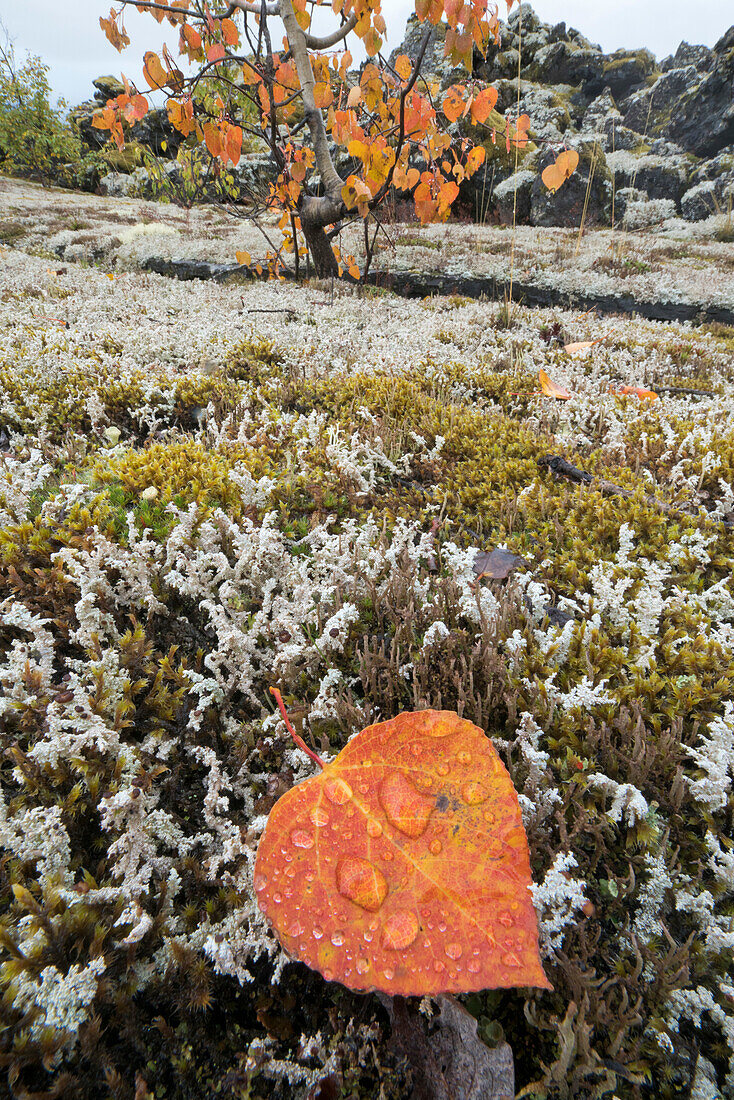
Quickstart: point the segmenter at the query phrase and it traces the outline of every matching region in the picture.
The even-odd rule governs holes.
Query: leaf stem
[[[276,688],[271,686],[269,689],[275,698],[287,728],[297,746],[309,756],[323,770],[325,766],[324,761],[308,747],[302,738],[297,734],[290,721],[287,715],[280,691]]]

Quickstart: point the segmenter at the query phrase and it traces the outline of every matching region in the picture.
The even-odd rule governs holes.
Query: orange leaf
[[[239,250],[235,252],[235,257],[238,264],[250,266],[251,262],[251,257],[249,253],[245,250]]]
[[[400,54],[397,58],[394,64],[394,68],[402,80],[406,81],[409,79],[412,72],[412,64],[410,58],[404,54]]]
[[[592,347],[600,341],[597,340],[593,340],[589,341],[583,341],[570,343],[564,346],[564,350],[569,354],[573,354],[578,352],[585,351]]]
[[[224,40],[227,45],[234,47],[239,43],[239,33],[235,24],[231,19],[226,18],[221,21],[221,27]]]
[[[552,381],[545,370],[541,368],[538,375],[542,391],[547,396],[562,400],[567,400],[571,398],[572,394],[564,388]]]
[[[143,73],[150,87],[154,89],[159,89],[165,86],[167,79],[167,75],[157,54],[152,51],[147,51],[144,55],[144,62]]]
[[[484,123],[497,102],[498,97],[498,93],[496,89],[492,87],[488,87],[479,92],[473,97],[471,105],[471,111],[472,121],[476,124],[480,124]]]
[[[551,988],[542,968],[537,945],[537,919],[528,890],[531,880],[528,848],[517,796],[505,767],[483,730],[450,711],[407,712],[364,729],[318,774],[288,791],[273,808],[258,848],[253,882],[259,903],[287,952],[332,980],[338,980],[354,990],[377,990],[407,996],[522,986]]]
[[[464,113],[465,101],[461,92],[463,91],[457,86],[450,88],[446,96],[443,101],[442,110],[450,122],[454,122]]]
[[[223,60],[226,56],[226,52],[224,44],[216,42],[206,46],[206,55],[208,62],[213,63]]]
[[[543,171],[541,175],[542,180],[546,187],[552,192],[557,191],[564,181],[566,177],[562,169],[555,162],[546,167]]]
[[[117,25],[116,20],[116,13],[111,8],[109,20],[99,17],[100,25],[111,44],[120,52],[126,46],[130,44],[130,39],[124,29],[120,30]]]
[[[579,155],[577,151],[573,149],[564,150],[557,158],[556,165],[564,172],[565,178],[569,178],[577,168],[579,161]]]
[[[658,400],[658,394],[654,391],[642,388],[625,385],[614,391],[610,391],[616,395],[635,395],[641,400],[645,399],[652,400]]]

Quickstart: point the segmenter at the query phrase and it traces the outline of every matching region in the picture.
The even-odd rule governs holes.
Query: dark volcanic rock
[[[602,151],[597,149],[595,155],[590,146],[577,142],[573,143],[582,157],[576,171],[557,192],[551,193],[542,181],[541,175],[544,168],[555,160],[555,151],[544,148],[537,160],[537,174],[531,187],[529,223],[538,226],[562,225],[572,227],[580,226],[583,217],[586,226],[605,225],[610,223],[612,194],[611,177]]]
[[[709,71],[713,63],[713,51],[704,45],[692,45],[683,40],[674,54],[664,59],[660,64],[661,71],[666,72],[671,69],[684,67],[692,65],[702,72]]]
[[[660,75],[651,86],[640,90],[629,97],[622,106],[624,114],[624,124],[631,129],[646,133],[659,133],[671,120],[681,97],[699,86],[701,75],[693,65],[688,67],[673,69]]]
[[[136,141],[152,150],[156,156],[167,158],[175,157],[180,146],[184,140],[183,135],[174,128],[170,123],[167,112],[163,107],[149,111],[141,120],[132,125],[130,137]]]
[[[711,157],[734,141],[734,25],[714,46],[711,69],[696,86],[683,95],[676,109],[676,117],[669,122],[667,133],[682,146],[699,156]]]
[[[604,62],[604,56],[601,52],[591,49],[579,48],[566,41],[552,43],[538,51],[535,56],[532,68],[532,78],[540,83],[548,84],[591,85],[600,85]]]
[[[604,58],[602,70],[602,83],[618,101],[628,96],[633,89],[642,85],[646,82],[647,77],[655,71],[655,58],[651,52],[645,49],[637,51],[618,50]]]
[[[686,189],[690,165],[684,158],[673,156],[666,157],[647,155],[636,157],[627,152],[607,153],[607,162],[610,169],[614,174],[617,188],[634,187],[646,192],[651,199],[672,199],[677,205]]]

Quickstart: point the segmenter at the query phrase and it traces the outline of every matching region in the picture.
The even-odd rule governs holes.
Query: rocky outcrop
[[[641,226],[675,215],[694,221],[731,209],[734,183],[734,26],[712,47],[682,42],[675,53],[658,64],[649,50],[618,50],[608,55],[576,29],[544,23],[528,2],[514,8],[500,28],[499,44],[491,43],[486,58],[475,54],[474,75],[493,84],[498,92],[497,114],[490,124],[503,131],[505,115],[529,114],[531,144],[518,155],[504,156],[504,142],[491,143],[489,129],[470,127],[464,119],[449,129],[454,137],[483,143],[487,156],[483,168],[460,185],[464,212],[479,220],[515,218],[539,225],[576,225],[585,205],[587,223],[607,224],[612,216],[612,193],[616,194],[615,221],[621,212]],[[109,156],[111,171],[100,186],[108,193],[152,195],[156,186],[139,151],[149,149],[164,160],[175,157],[182,138],[169,125],[165,110],[152,111],[131,129],[132,144],[120,157]],[[444,90],[450,83],[466,81],[467,73],[444,58],[445,26],[431,27],[422,73]],[[114,76],[104,76],[95,81],[95,97],[75,111],[79,133],[91,148],[100,148],[107,135],[91,127],[91,112],[124,89]],[[233,174],[243,193],[266,190],[274,175],[270,158],[261,154],[245,154]],[[542,184],[541,172],[565,146],[585,151],[578,171],[553,195]],[[428,26],[409,18],[403,43],[390,55],[392,63],[400,52],[416,59]],[[176,169],[172,167],[166,174],[175,181]],[[343,151],[339,168],[348,167]]]
[[[527,113],[533,121],[530,136],[538,148],[517,166],[494,162],[462,185],[462,201],[475,214],[480,209],[502,223],[512,216],[536,224],[576,225],[580,193],[589,179],[582,169],[553,196],[544,188],[539,174],[563,147],[597,146],[597,164],[605,167],[589,192],[586,216],[601,222],[611,217],[610,191],[624,192],[617,208],[641,225],[677,215],[695,220],[727,208],[733,179],[732,158],[719,157],[734,140],[734,27],[712,48],[685,42],[659,65],[650,50],[618,50],[608,55],[574,28],[544,23],[526,2],[501,25],[499,45],[491,47],[486,59],[475,55],[474,74],[497,87],[499,114]],[[426,54],[424,72],[444,87],[459,74],[443,59],[443,31],[436,29]],[[404,43],[394,52],[416,57],[425,28],[413,16],[409,21]]]

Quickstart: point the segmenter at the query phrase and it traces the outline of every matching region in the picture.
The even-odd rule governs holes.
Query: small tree
[[[459,194],[459,184],[482,165],[486,153],[451,126],[463,117],[505,142],[508,150],[527,144],[528,117],[524,115],[512,125],[494,112],[497,90],[471,77],[474,52],[485,53],[491,40],[499,41],[499,18],[487,0],[415,0],[415,13],[425,29],[416,58],[400,55],[391,66],[381,52],[386,24],[377,0],[246,0],[122,0],[100,23],[110,41],[120,50],[130,42],[121,16],[128,5],[179,28],[179,52],[198,68],[186,78],[167,48],[145,54],[144,77],[149,89],[165,92],[169,121],[191,143],[203,142],[219,172],[239,162],[244,134],[267,144],[278,176],[267,198],[267,206],[280,212],[284,241],[279,253],[269,253],[270,265],[277,272],[283,251],[294,253],[297,267],[301,231],[318,275],[342,274],[342,260],[330,242],[348,219],[364,219],[368,267],[373,247],[367,225],[393,189],[410,194],[422,223],[446,219]],[[421,66],[435,26],[445,21],[445,54],[453,63],[465,65],[468,79],[439,95],[439,87],[421,76]],[[147,97],[125,80],[126,91],[100,111],[94,125],[108,129],[121,147],[124,141],[123,122],[141,118],[149,108]],[[330,34],[317,35],[310,29],[314,9],[332,8],[337,25]],[[353,57],[346,44],[352,35],[361,40],[368,56],[356,82],[349,72]],[[274,44],[274,17],[281,18],[285,32],[281,51]],[[351,256],[344,262],[353,276],[360,275]],[[351,170],[339,172],[336,164],[347,159]],[[242,97],[253,109],[243,118]],[[516,0],[506,0],[508,11]]]
[[[81,164],[81,143],[64,118],[65,103],[61,100],[57,109],[51,107],[48,68],[39,57],[29,55],[22,66],[17,65],[12,44],[8,39],[0,47],[0,172],[26,175],[45,183],[53,181],[69,184],[75,183]]]

